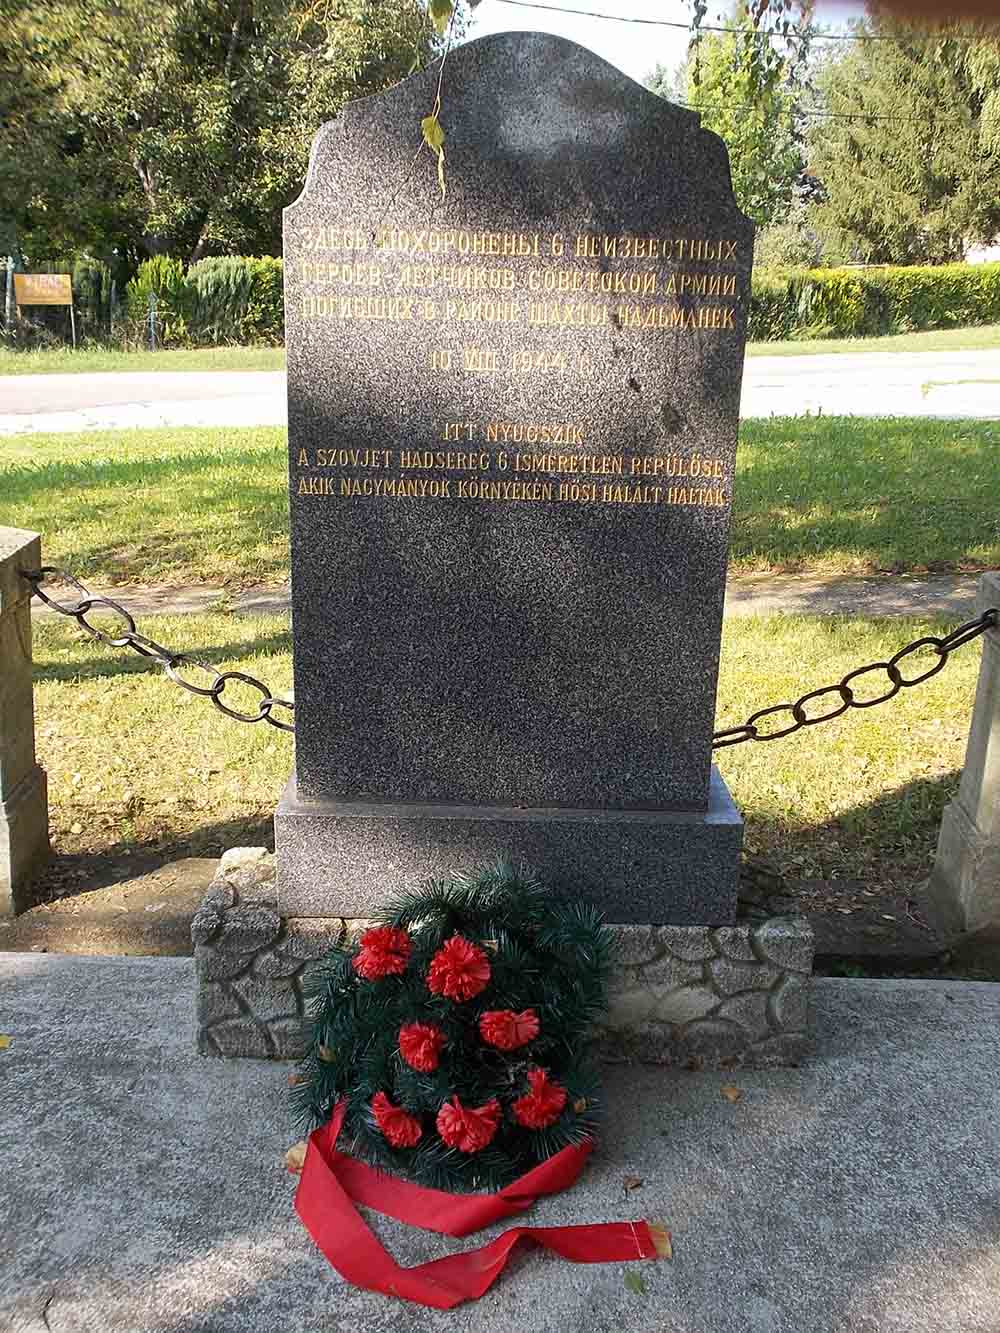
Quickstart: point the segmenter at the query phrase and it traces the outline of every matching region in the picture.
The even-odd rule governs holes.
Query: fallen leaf
[[[627,1193],[642,1186],[643,1182],[642,1178],[633,1175],[625,1176],[622,1182],[623,1192]]]
[[[4,1050],[10,1047],[12,1043],[12,1038],[8,1035],[0,1034],[0,1050]]]
[[[647,1226],[658,1257],[669,1260],[673,1258],[672,1243],[672,1234],[668,1228],[649,1222]]]
[[[582,1114],[587,1109],[588,1103],[586,1098],[581,1097],[573,1103],[573,1109],[576,1114]]]
[[[82,825],[78,822],[76,822],[71,825],[69,832],[74,835],[78,835],[83,832]]]
[[[646,1296],[647,1290],[644,1280],[638,1272],[630,1271],[625,1274],[624,1282],[625,1288],[634,1294]]]
[[[333,1063],[336,1059],[335,1051],[331,1048],[325,1045],[320,1045],[316,1051],[321,1061],[328,1063]]]
[[[303,1169],[307,1148],[307,1141],[299,1141],[288,1150],[284,1157],[284,1164],[290,1174],[299,1174]]]
[[[738,1103],[742,1096],[742,1090],[734,1085],[724,1085],[720,1088],[721,1096],[732,1104]]]

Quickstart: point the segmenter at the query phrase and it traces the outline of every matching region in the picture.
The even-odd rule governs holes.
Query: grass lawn
[[[180,690],[141,658],[94,644],[61,619],[36,625],[36,709],[40,760],[48,771],[54,846],[63,859],[154,853],[181,856],[216,855],[227,847],[270,840],[270,816],[292,765],[292,737],[261,724],[241,725],[219,714],[208,701]],[[718,752],[719,763],[747,820],[747,848],[796,878],[863,879],[869,889],[910,890],[929,871],[944,803],[954,794],[963,757],[980,651],[972,645],[956,654],[942,673],[881,708],[861,711],[772,744],[748,744]],[[733,619],[725,625],[717,726],[734,725],[756,708],[799,696],[938,627],[930,620]],[[155,640],[259,677],[278,694],[291,682],[290,640],[285,619],[210,615],[144,618],[140,629]],[[232,706],[254,710],[249,693]]]
[[[46,562],[65,564],[84,579],[100,584],[196,583],[237,586],[284,579],[288,569],[285,435],[278,429],[172,429],[23,436],[0,440],[0,523],[41,531]],[[971,570],[1000,566],[1000,423],[964,421],[808,418],[751,420],[743,424],[736,485],[731,567],[739,573],[790,572],[842,573]]]
[[[282,370],[285,366],[284,347],[227,347],[149,352],[124,352],[94,348],[73,349],[68,347],[25,352],[0,348],[0,375],[109,371],[258,370]],[[912,333],[872,338],[815,340],[747,344],[747,356],[784,356],[838,353],[964,351],[1000,348],[1000,325]]]
[[[97,348],[63,348],[22,351],[0,348],[0,376],[7,375],[120,371],[164,371],[245,370],[250,371],[283,370],[285,366],[285,352],[283,347],[256,346],[252,347],[223,347],[196,349],[124,352]]]
[[[788,356],[876,352],[920,352],[989,350],[1000,348],[1000,324],[955,329],[935,330],[867,338],[824,339],[775,342],[758,342],[747,344],[748,356]]]

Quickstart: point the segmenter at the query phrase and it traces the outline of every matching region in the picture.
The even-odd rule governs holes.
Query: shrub
[[[155,256],[141,263],[135,277],[129,282],[126,291],[128,318],[135,324],[141,324],[148,316],[150,294],[156,294],[158,323],[161,341],[165,344],[185,344],[188,340],[188,322],[190,307],[188,286],[182,261],[166,256]]]
[[[271,257],[213,257],[198,262],[188,270],[192,332],[199,341],[240,343],[282,343],[284,330],[281,260]]]
[[[1000,322],[1000,264],[888,267],[873,269],[817,269],[759,270],[754,274],[748,336],[761,342],[795,338],[867,336]]]

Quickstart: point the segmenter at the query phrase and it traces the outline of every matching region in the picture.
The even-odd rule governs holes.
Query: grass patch
[[[798,356],[803,355],[890,352],[895,353],[910,352],[965,351],[990,350],[1000,348],[1000,325],[986,325],[956,329],[932,330],[878,337],[754,342],[747,345],[747,356]]]
[[[115,371],[194,371],[198,370],[255,371],[285,370],[285,351],[283,347],[234,347],[128,352],[99,348],[51,348],[16,351],[9,348],[0,348],[0,375],[88,373]]]
[[[96,645],[68,623],[48,620],[35,626],[36,708],[40,760],[48,771],[54,844],[63,857],[134,854],[213,855],[227,847],[266,839],[271,815],[293,763],[291,737],[259,723],[248,727],[228,720],[205,700],[178,689],[143,659]],[[959,651],[941,674],[878,709],[859,711],[772,744],[748,744],[719,752],[718,761],[747,820],[747,848],[794,877],[859,879],[872,888],[909,891],[930,868],[943,806],[954,794],[963,757],[979,658],[976,646]],[[728,620],[724,630],[717,727],[733,725],[758,708],[826,684],[859,664],[888,656],[907,641],[940,628],[938,621],[774,617]],[[278,694],[291,683],[290,638],[285,618],[214,615],[145,618],[140,628],[158,641],[260,678]],[[235,708],[255,709],[256,695],[232,696]]]
[[[286,445],[282,428],[208,430],[195,428],[21,436],[0,441],[0,522],[43,532],[46,561],[66,564],[83,579],[105,584],[197,583],[233,587],[285,579],[288,572]],[[776,419],[744,421],[738,461],[731,557],[735,573],[810,572],[833,574],[975,570],[1000,566],[1000,426],[990,422],[839,418]]]

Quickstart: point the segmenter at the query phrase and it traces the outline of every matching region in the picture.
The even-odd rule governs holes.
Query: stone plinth
[[[285,918],[331,916],[331,902],[343,917],[366,917],[390,894],[429,879],[465,874],[501,857],[532,867],[553,889],[582,895],[615,921],[721,924],[733,921],[743,822],[717,769],[713,768],[707,813],[495,808],[431,805],[394,805],[300,799],[292,781],[275,813],[278,909]]]
[[[1000,927],[1000,625],[983,635],[982,657],[964,766],[957,798],[944,809],[934,870],[926,891],[927,905],[945,927],[961,932]],[[977,612],[1000,607],[1000,574],[990,573],[981,578],[977,599]]]
[[[32,532],[0,527],[0,915],[13,915],[27,906],[27,885],[50,857],[46,775],[35,759],[30,603],[32,590],[19,571],[40,568],[40,537]]]
[[[608,1016],[595,1032],[595,1047],[602,1059],[700,1067],[766,1067],[798,1063],[808,1050],[808,1001],[813,952],[812,929],[800,918],[775,918],[757,925],[705,926],[618,925],[619,959],[612,978]],[[367,927],[367,919],[284,917],[278,913],[273,857],[262,848],[228,851],[192,926],[197,972],[198,1050],[211,1056],[292,1059],[302,1054],[305,1028],[301,981],[309,962]]]

